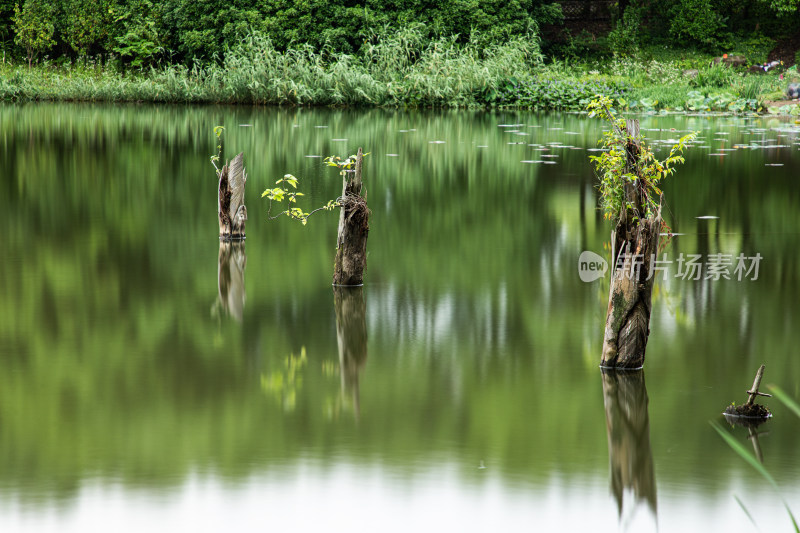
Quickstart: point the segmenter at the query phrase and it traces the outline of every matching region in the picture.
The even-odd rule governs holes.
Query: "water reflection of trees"
[[[621,519],[624,513],[625,495],[629,490],[633,492],[632,508],[628,509],[627,515],[631,516],[638,504],[645,502],[655,517],[657,513],[656,482],[653,459],[650,442],[650,428],[648,410],[648,399],[643,371],[618,372],[602,370],[602,379],[611,475],[611,488]]]
[[[581,378],[586,362],[564,356],[601,337],[606,289],[578,281],[574,263],[581,250],[600,246],[609,234],[593,211],[585,151],[561,152],[556,166],[519,165],[532,147],[505,144],[511,137],[496,124],[537,118],[486,114],[324,111],[130,107],[8,106],[0,110],[6,140],[0,150],[7,167],[0,197],[4,221],[0,353],[5,370],[0,377],[0,446],[7,454],[0,462],[11,485],[34,486],[33,476],[61,472],[73,489],[86,470],[115,475],[123,464],[136,480],[136,465],[148,465],[154,478],[175,479],[205,464],[241,476],[254,464],[297,459],[299,441],[324,448],[331,435],[319,410],[328,381],[317,375],[320,359],[335,360],[328,282],[335,222],[304,228],[283,223],[262,227],[248,236],[249,283],[243,327],[217,331],[208,317],[208,300],[225,267],[213,263],[217,231],[215,183],[207,157],[214,150],[211,126],[228,123],[228,145],[245,149],[260,180],[292,171],[305,154],[344,153],[348,146],[329,143],[331,135],[405,154],[403,158],[385,158],[379,148],[368,160],[377,219],[370,241],[370,340],[383,357],[370,359],[370,378],[358,384],[382,391],[369,404],[376,417],[359,427],[365,442],[389,457],[412,450],[427,458],[447,450],[441,443],[452,440],[502,451],[508,471],[526,470],[531,477],[546,479],[551,471],[527,459],[533,441],[540,456],[579,444],[600,425],[581,430],[593,391],[588,386],[559,402],[559,423],[539,432],[520,423],[530,406],[547,400],[550,384]],[[723,357],[741,359],[743,339],[735,335],[709,335],[738,324],[744,301],[749,307],[746,338],[786,376],[798,375],[800,359],[791,356],[791,324],[797,313],[798,254],[785,233],[799,226],[796,188],[784,169],[765,184],[754,170],[764,165],[754,152],[740,169],[731,167],[724,179],[706,179],[715,169],[689,162],[666,192],[680,230],[694,231],[695,217],[714,204],[720,211],[721,242],[751,226],[758,249],[777,273],[756,284],[718,292],[714,310],[702,316],[704,322],[668,335],[666,328],[654,329],[653,363],[672,370],[659,376],[664,388],[735,379],[737,365],[720,364]],[[262,397],[258,370],[275,367],[307,345],[310,371],[292,421]],[[340,184],[320,171],[312,178],[311,198],[330,198]],[[653,423],[659,434],[680,433],[679,402]],[[358,379],[363,360],[340,351],[345,390]],[[712,432],[699,435],[686,455],[698,456],[718,439]],[[572,456],[558,467],[582,477],[594,467]],[[720,476],[721,457],[698,463],[698,477]],[[797,456],[794,440],[776,437],[772,443],[787,457]],[[693,237],[679,237],[672,252],[698,253]],[[694,288],[675,288],[677,302],[691,308]],[[580,117],[568,116],[559,127],[584,131]],[[542,142],[550,133],[531,128],[525,141]],[[419,128],[400,141],[394,132],[411,127]],[[595,132],[588,131],[581,146],[594,146]],[[427,146],[427,140],[441,137],[449,144]],[[85,441],[94,443],[91,457],[86,456]],[[231,274],[238,263],[232,250]]]

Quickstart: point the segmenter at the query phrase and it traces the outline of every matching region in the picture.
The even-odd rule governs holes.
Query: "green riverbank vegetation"
[[[800,47],[800,34],[794,35],[800,21],[800,0],[730,0],[719,7],[700,0],[630,1],[616,4],[598,15],[592,1],[584,2],[594,15],[570,14],[567,4],[537,0],[489,1],[474,5],[466,0],[453,0],[432,6],[412,0],[392,4],[312,1],[305,4],[244,0],[233,6],[215,0],[207,2],[130,0],[0,1],[0,100],[22,102],[35,100],[396,107],[508,107],[540,110],[582,110],[596,93],[612,97],[619,108],[637,111],[768,111],[800,114],[797,103],[782,102],[788,83],[798,80],[793,46]],[[768,72],[754,73],[752,67],[781,56]],[[737,67],[712,60],[724,54],[742,59]],[[601,22],[575,31],[589,15]]]

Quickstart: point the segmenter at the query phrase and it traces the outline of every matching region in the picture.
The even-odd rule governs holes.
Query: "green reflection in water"
[[[581,283],[576,263],[581,250],[603,251],[610,229],[598,216],[587,150],[594,149],[600,126],[580,116],[507,113],[293,110],[127,106],[0,106],[2,162],[2,268],[0,310],[0,467],[3,490],[29,500],[70,498],[87,478],[101,477],[147,487],[175,486],[193,471],[208,471],[232,480],[313,459],[330,468],[340,461],[384,465],[408,478],[445,460],[464,465],[464,481],[480,483],[477,467],[483,461],[511,484],[543,486],[556,474],[572,480],[607,476],[609,458],[598,366],[608,282]],[[668,221],[677,234],[666,253],[760,253],[764,258],[757,282],[671,280],[657,285],[647,362],[650,439],[657,483],[725,494],[732,479],[752,474],[719,452],[723,445],[706,423],[737,397],[759,363],[766,362],[773,381],[797,397],[800,374],[793,324],[797,323],[799,200],[798,127],[772,118],[641,117],[647,136],[667,141],[685,130],[700,130],[705,138],[687,154],[687,164],[665,186]],[[322,164],[321,156],[352,153],[360,146],[373,153],[365,163],[365,182],[372,215],[363,314],[368,356],[349,355],[347,339],[365,340],[338,320],[329,284],[338,215],[314,216],[308,227],[267,221],[260,192],[288,171],[309,185],[308,203],[315,206],[339,194],[338,176]],[[219,250],[214,173],[208,158],[215,151],[212,127],[226,125],[225,154],[245,151],[248,174],[248,239],[240,255]],[[777,406],[770,436],[761,440],[767,468],[788,480],[800,473],[796,433],[782,421],[781,406]],[[266,378],[287,380],[291,355],[307,357],[293,368],[291,409]],[[231,277],[223,296],[221,273]],[[233,289],[241,268],[241,295]]]

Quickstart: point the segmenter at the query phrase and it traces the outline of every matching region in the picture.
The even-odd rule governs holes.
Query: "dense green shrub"
[[[722,15],[714,10],[711,3],[706,0],[678,0],[670,11],[670,33],[677,42],[691,43],[710,50],[724,45],[725,37],[725,23]]]

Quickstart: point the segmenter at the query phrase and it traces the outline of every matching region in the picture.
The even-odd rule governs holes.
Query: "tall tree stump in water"
[[[340,217],[337,238],[337,247],[334,268],[333,285],[350,286],[363,285],[363,274],[366,267],[366,245],[369,228],[369,219],[370,213],[365,198],[361,195],[362,189],[362,174],[363,152],[359,147],[356,158],[355,170],[344,170],[343,189],[341,200]]]
[[[230,164],[226,164],[219,173],[218,200],[218,213],[220,232],[220,239],[225,241],[245,239],[245,223],[247,219],[247,212],[244,202],[245,185],[247,178],[243,163],[243,153],[239,153]]]
[[[627,206],[623,205],[619,220],[611,235],[612,247],[612,273],[601,366],[617,368],[640,368],[644,364],[651,309],[651,297],[654,279],[651,275],[651,259],[657,254],[662,221],[660,210],[645,219],[646,207],[643,179],[632,182],[625,182],[625,193]],[[638,120],[627,120],[626,172],[637,173],[637,164],[640,153]]]

